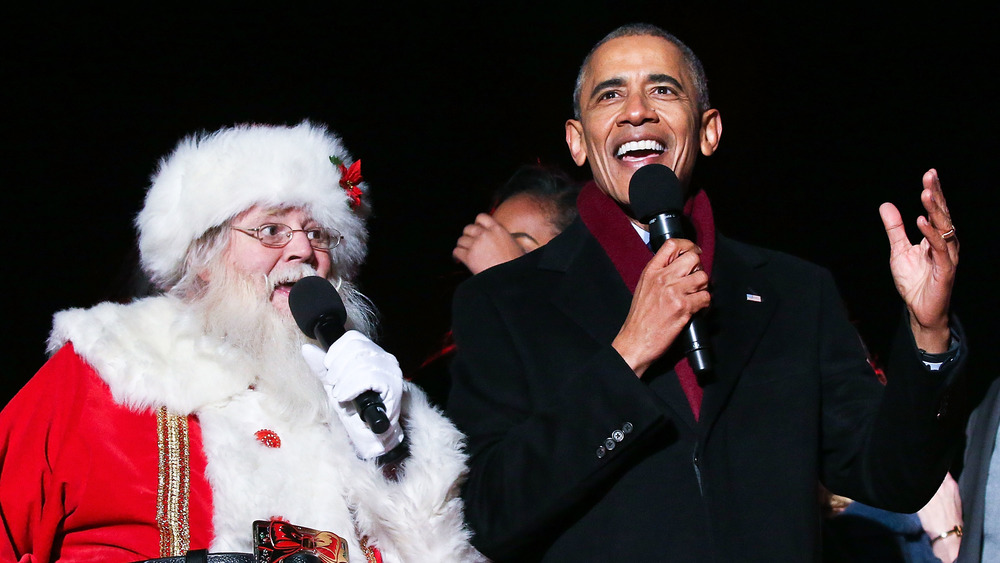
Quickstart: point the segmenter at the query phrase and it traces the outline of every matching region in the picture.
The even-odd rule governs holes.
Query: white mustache
[[[311,265],[303,263],[300,263],[286,268],[279,272],[273,272],[269,275],[263,274],[265,288],[270,292],[282,284],[293,284],[303,278],[309,276],[314,276],[318,275],[317,271]]]

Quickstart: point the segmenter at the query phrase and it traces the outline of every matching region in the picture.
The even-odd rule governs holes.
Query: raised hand
[[[524,254],[524,250],[517,243],[508,231],[491,216],[481,212],[476,218],[475,222],[466,226],[452,253],[453,257],[464,264],[472,273],[476,274],[495,265],[517,258]]]
[[[928,216],[917,217],[917,226],[924,238],[916,244],[911,244],[906,234],[901,216],[897,208],[892,203],[883,203],[879,210],[890,244],[890,267],[897,290],[903,299],[909,312],[911,329],[918,347],[929,353],[940,353],[947,350],[950,339],[948,320],[949,305],[959,258],[959,241],[941,187],[937,171],[932,169],[924,174],[921,200]]]

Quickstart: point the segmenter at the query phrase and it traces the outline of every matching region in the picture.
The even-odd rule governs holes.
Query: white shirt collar
[[[646,245],[648,246],[650,241],[650,235],[649,231],[647,231],[638,226],[635,222],[630,221],[630,225],[632,226],[640,236]]]

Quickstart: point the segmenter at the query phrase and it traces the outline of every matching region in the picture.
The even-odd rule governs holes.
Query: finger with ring
[[[947,241],[952,240],[955,236],[956,231],[954,227],[954,226],[945,232],[941,233],[941,238]]]

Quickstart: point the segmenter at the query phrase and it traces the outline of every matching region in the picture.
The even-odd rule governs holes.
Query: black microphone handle
[[[376,434],[383,434],[390,428],[390,422],[386,412],[386,408],[379,393],[372,390],[367,390],[356,397],[353,401],[354,405],[361,417],[369,427]]]
[[[692,369],[697,374],[703,374],[712,370],[712,359],[708,343],[709,342],[700,340],[699,335],[707,333],[701,327],[700,311],[692,317],[682,333],[687,348],[686,353],[687,358]]]
[[[376,434],[381,434],[387,431],[391,425],[386,412],[386,408],[381,399],[380,394],[372,390],[368,390],[358,396],[352,401],[359,415],[369,428]],[[323,316],[316,323],[314,330],[315,337],[327,351],[333,343],[345,333],[342,320],[329,316]]]
[[[707,331],[701,327],[700,313],[695,313],[679,336],[681,345],[684,350],[692,370],[697,374],[703,374],[712,370],[713,364],[707,339],[703,339],[700,335],[707,335]],[[654,253],[670,238],[686,238],[680,212],[671,211],[656,215],[649,223],[650,229],[650,245]]]
[[[655,216],[649,223],[650,241],[651,250],[655,253],[669,238],[689,238],[685,235],[681,215],[676,212],[665,212]]]

